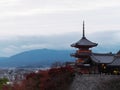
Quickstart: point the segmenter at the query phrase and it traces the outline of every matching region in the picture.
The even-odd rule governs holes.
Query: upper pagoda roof
[[[80,46],[85,47],[93,47],[99,45],[96,43],[94,43],[89,40],[85,37],[81,37],[83,38],[81,39],[77,42],[72,44],[71,46],[74,47],[82,47]]]
[[[77,42],[72,44],[71,46],[74,47],[79,47],[77,48],[82,47],[93,47],[99,45],[96,43],[94,43],[86,38],[85,35],[84,22],[83,20],[83,35],[81,39]]]

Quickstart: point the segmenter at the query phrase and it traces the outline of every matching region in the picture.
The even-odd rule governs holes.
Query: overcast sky
[[[109,44],[110,47],[106,47],[106,51],[110,50],[115,51],[120,49],[119,44],[120,46],[120,1],[118,0],[0,0],[0,56],[10,56],[20,52],[28,50],[44,48],[57,49],[70,49],[70,44],[77,41],[81,38],[82,30],[82,21],[85,20],[85,22],[86,36],[92,41],[99,43],[99,47],[107,46]],[[115,48],[113,47],[117,47],[117,49]]]

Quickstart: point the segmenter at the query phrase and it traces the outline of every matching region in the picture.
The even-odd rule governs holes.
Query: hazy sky
[[[82,21],[85,20],[85,22],[86,26],[85,26],[87,37],[91,40],[96,42],[100,44],[100,47],[108,44],[113,48],[105,47],[109,49],[106,50],[111,50],[115,51],[114,47],[118,46],[117,47],[119,51],[120,47],[119,48],[120,43],[120,0],[0,0],[0,56],[8,56],[24,51],[34,49],[42,48],[59,49],[70,49],[69,45],[75,41],[77,41],[80,39],[82,31]]]

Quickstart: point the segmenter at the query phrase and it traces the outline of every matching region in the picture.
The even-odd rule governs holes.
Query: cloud
[[[48,14],[41,14],[27,15],[29,16],[24,15],[19,17],[8,18],[6,19],[0,20],[0,36],[14,36],[25,35],[23,36],[30,35],[49,35],[62,34],[70,32],[79,32],[82,28],[82,22],[84,18],[86,22],[86,30],[90,33],[107,30],[107,31],[112,30],[119,30],[120,27],[119,22],[120,13],[119,8],[106,8],[104,9],[99,10],[85,11],[70,11]]]
[[[0,52],[0,56],[9,56],[25,51],[33,50],[34,49],[41,49],[45,48],[52,49],[61,49],[59,50],[68,49],[66,50],[75,49],[69,46],[72,45],[70,44],[77,42],[81,37],[81,33],[71,32],[73,33],[69,33],[58,35],[51,36],[53,35],[47,36],[22,36],[9,38],[9,41],[8,39],[4,40],[0,40],[0,47],[1,51]],[[94,48],[93,47],[93,51],[98,52],[116,52],[120,49],[119,47],[120,41],[117,39],[115,38],[120,38],[119,34],[118,36],[119,31],[110,31],[112,32],[107,31],[106,32],[102,32],[92,33],[93,34],[86,33],[86,37],[90,40],[94,42],[98,43],[98,46]]]
[[[0,56],[9,56],[25,51],[36,49],[48,48],[49,49],[71,49],[70,46],[70,45],[73,41],[74,36],[73,38],[72,34],[74,33],[70,33],[68,34],[57,35],[51,36],[53,35],[47,36],[21,36],[13,37],[9,37],[9,39],[1,39],[0,42],[1,43],[0,46],[1,51],[0,52]]]
[[[120,1],[116,0],[99,0],[101,1],[91,0],[90,1],[88,0],[60,0],[59,1],[53,0],[44,0],[46,1],[40,0],[28,0],[30,1],[26,0],[1,0],[0,3],[0,9],[1,7],[0,11],[2,12],[0,16],[2,16],[2,18],[10,17],[23,16],[29,16],[35,14],[42,14],[57,13],[69,11],[76,11],[93,10],[100,9],[104,8],[103,9],[107,7],[116,7],[120,5]]]
[[[95,52],[102,52],[100,53],[106,52],[104,53],[108,52],[112,52],[115,53],[119,51],[120,49],[119,44],[120,46],[120,39],[119,41],[120,35],[120,31],[118,30],[115,30],[111,31],[105,31],[97,32],[90,34],[89,34],[91,39],[98,43],[98,46],[93,49]]]
[[[81,34],[82,28],[82,22],[84,18],[85,20],[85,27],[87,36],[91,39],[94,40],[99,43],[100,41],[100,46],[105,46],[106,48],[109,43],[110,47],[114,46],[118,47],[119,43],[120,27],[119,22],[120,24],[120,1],[116,0],[99,0],[101,1],[95,0],[33,0],[1,0],[0,3],[0,50],[1,48],[0,56],[8,56],[27,50],[35,49],[40,48],[64,49],[70,49],[69,45],[73,42],[79,39]],[[111,50],[111,48],[108,49]]]
[[[117,30],[120,28],[119,21],[120,13],[119,9],[120,9],[119,3],[120,1],[116,0],[117,1],[111,0],[103,0],[99,1],[93,0],[68,0],[58,0],[60,1],[52,0],[44,0],[46,1],[40,0],[15,0],[4,0],[0,1],[0,37],[2,37],[4,36],[5,38],[11,36],[17,36],[22,35],[26,36],[35,35],[55,35],[67,33],[72,32],[78,32],[81,28],[82,30],[82,20],[85,19],[86,23],[86,28],[90,34],[91,33],[98,31],[109,30]]]

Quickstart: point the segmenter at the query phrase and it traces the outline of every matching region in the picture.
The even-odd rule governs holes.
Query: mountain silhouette
[[[23,52],[12,56],[7,58],[5,57],[1,57],[0,60],[0,67],[15,67],[30,66],[42,66],[40,67],[49,66],[53,64],[51,63],[58,62],[63,62],[70,61],[74,61],[74,57],[73,59],[70,55],[70,53],[75,52],[72,50],[59,50],[43,49],[35,49],[37,50],[32,50]]]

